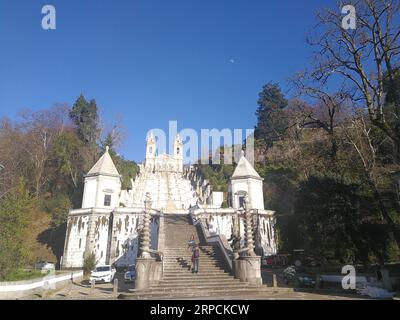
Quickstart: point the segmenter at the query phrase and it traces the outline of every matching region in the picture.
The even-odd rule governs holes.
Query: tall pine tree
[[[100,131],[99,124],[99,119],[96,101],[93,98],[89,103],[85,98],[82,94],[81,94],[74,104],[70,113],[70,117],[71,119],[77,127],[79,136],[82,141],[86,144],[94,144],[98,141]]]
[[[267,83],[262,89],[259,95],[258,106],[256,113],[258,121],[254,134],[256,139],[264,141],[268,147],[271,147],[275,141],[279,140],[280,138],[285,132],[288,126],[288,121],[287,116],[284,110],[287,107],[288,103],[281,91],[279,85],[275,83]]]

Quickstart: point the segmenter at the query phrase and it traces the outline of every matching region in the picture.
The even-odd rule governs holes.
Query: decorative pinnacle
[[[109,146],[106,146],[106,151],[108,154],[109,150]]]

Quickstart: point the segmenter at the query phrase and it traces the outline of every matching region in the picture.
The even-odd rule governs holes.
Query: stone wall
[[[81,267],[83,264],[84,255],[86,248],[86,243],[88,232],[89,220],[90,214],[90,210],[88,210],[82,214],[70,215],[68,218],[67,225],[66,238],[64,248],[64,252],[62,264],[64,268],[74,268]]]
[[[139,232],[143,219],[143,212],[139,210],[121,208],[117,208],[112,212],[100,209],[80,209],[71,211],[68,220],[65,246],[63,260],[63,268],[81,268],[83,265],[85,254],[93,252],[96,256],[97,264],[110,264],[114,263],[119,267],[134,264],[139,250]],[[151,223],[151,235],[152,239],[151,246],[152,249],[157,249],[158,245],[159,219],[158,215],[153,215]]]
[[[118,208],[113,213],[113,224],[110,242],[110,250],[109,261],[119,267],[124,267],[130,265],[135,264],[136,258],[138,254],[140,242],[139,236],[143,221],[143,217],[144,213],[140,211],[135,211],[127,209]],[[157,249],[158,245],[159,217],[154,214],[151,220],[151,249]]]

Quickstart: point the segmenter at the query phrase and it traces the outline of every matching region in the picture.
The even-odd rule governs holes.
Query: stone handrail
[[[164,258],[163,260],[164,255],[162,251],[154,250],[153,249],[149,249],[149,252],[154,254],[158,255],[159,258],[162,264],[162,274],[164,274]]]
[[[214,235],[210,235],[209,231],[205,228],[204,223],[204,222],[201,218],[197,219],[192,215],[192,219],[195,226],[200,225],[200,228],[205,239],[207,243],[217,243],[223,254],[223,256],[230,270],[232,271],[232,257],[230,257],[229,253],[231,250],[227,247],[227,243],[226,239],[224,239],[218,234]]]

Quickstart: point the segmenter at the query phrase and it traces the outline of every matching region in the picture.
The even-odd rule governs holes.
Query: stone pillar
[[[243,282],[247,282],[254,285],[262,285],[261,268],[261,257],[256,255],[254,251],[253,226],[252,216],[250,210],[250,203],[248,195],[246,193],[245,200],[245,229],[246,247],[245,249],[246,255],[239,258],[233,261],[233,268],[235,277],[239,279]]]
[[[90,285],[90,295],[92,295],[93,297],[94,293],[95,285],[95,280],[91,280]]]
[[[318,273],[316,274],[315,287],[316,289],[320,289],[320,274]]]
[[[390,280],[389,270],[385,269],[380,269],[380,270],[382,277],[382,281],[384,288],[390,291],[392,290],[391,279]]]
[[[254,249],[253,225],[253,221],[251,212],[250,211],[250,201],[248,195],[246,195],[245,200],[245,222],[246,226],[245,227],[246,243],[247,249],[248,247],[247,254],[249,256],[256,256]]]
[[[150,193],[146,193],[146,198],[144,202],[145,206],[145,210],[143,226],[143,230],[141,246],[141,258],[151,258],[150,251],[150,244],[151,240],[150,235],[150,218],[151,220],[150,213],[151,207],[152,201],[151,203]]]
[[[113,288],[113,293],[116,297],[118,294],[118,279],[116,278],[114,279]]]
[[[256,256],[243,256],[233,262],[235,273],[235,277],[239,279],[242,282],[248,282],[254,285],[262,285],[261,270],[261,261],[260,257]]]
[[[239,258],[240,242],[240,218],[238,214],[239,213],[236,213],[232,220],[232,234],[233,244],[232,242],[233,248],[233,259],[236,260]]]
[[[150,285],[150,277],[149,277],[151,270],[152,264],[154,259],[150,258],[142,258],[142,257],[136,259],[136,272],[135,289],[139,290],[143,290],[147,289]]]
[[[273,274],[272,285],[274,288],[278,287],[277,281],[277,277],[276,274]]]
[[[148,288],[153,282],[155,277],[154,274],[154,267],[156,260],[150,256],[150,251],[151,236],[150,229],[150,214],[151,206],[152,202],[150,197],[150,193],[146,193],[145,206],[145,211],[143,227],[143,231],[141,245],[141,257],[136,259],[136,272],[135,289],[140,290],[144,290]]]

